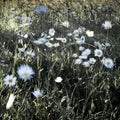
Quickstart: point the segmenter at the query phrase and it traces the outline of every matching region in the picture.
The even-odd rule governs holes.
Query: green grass
[[[108,2],[103,6],[105,7],[100,7],[102,3],[97,5],[96,3],[92,4],[87,1],[89,3],[70,2],[69,5],[61,3],[61,9],[58,9],[58,5],[54,8],[50,7],[53,3],[49,4],[49,8],[49,12],[36,15],[33,12],[34,8],[39,4],[32,4],[29,2],[25,4],[15,7],[15,11],[10,11],[10,5],[0,8],[4,10],[1,12],[0,23],[0,119],[5,120],[74,120],[120,120],[120,101],[120,54],[119,56],[120,50],[119,46],[120,44],[119,28],[120,30],[119,17],[118,4],[117,2],[111,6],[117,12],[107,13],[102,9],[108,7],[112,4]],[[85,47],[85,49],[89,48],[92,51],[88,58],[94,57],[97,58],[96,59],[96,63],[87,68],[85,68],[82,64],[78,65],[74,65],[75,58],[72,57],[73,53],[82,54],[79,50],[80,45],[76,44],[74,36],[67,36],[67,33],[72,33],[81,26],[85,28],[79,37],[85,36],[86,40],[85,44],[81,45]],[[48,35],[50,27],[55,29],[54,41],[49,41],[53,44],[59,42],[60,46],[55,48],[55,47],[50,48],[44,45],[37,45],[33,42],[42,36],[41,35],[43,32]],[[18,67],[22,64],[27,64],[32,67],[35,73],[32,79],[28,80],[25,82],[19,78],[17,71]],[[99,47],[93,45],[95,41],[103,45],[107,42],[112,45],[108,47],[103,46],[103,56],[102,58],[95,57],[94,54],[94,50]],[[4,84],[4,79],[7,74],[12,74],[17,77],[17,82],[15,86],[9,87]],[[103,57],[107,57],[111,58],[114,62],[114,67],[111,69],[106,68],[102,63],[102,59]],[[16,97],[12,107],[10,109],[6,109],[6,106],[9,96],[12,93],[16,95]],[[35,52],[35,57],[27,56],[26,57],[25,52],[19,52],[18,48],[24,47],[26,51],[30,49]],[[113,25],[112,29],[108,30],[104,30],[102,23],[106,20],[110,20]],[[21,24],[26,23],[26,18],[28,16],[32,18],[32,25],[21,28],[17,27]],[[43,95],[37,98],[32,94],[33,90],[37,88],[43,91]],[[87,30],[93,30],[95,34],[92,38],[88,37],[85,32]],[[68,28],[61,26],[61,22],[66,21],[64,20],[68,20],[71,26]],[[55,80],[59,75],[64,80],[60,83],[56,83]],[[55,38],[66,38],[68,42],[63,43]],[[25,18],[25,20],[21,21],[19,19],[15,19],[20,15]],[[12,12],[14,16],[12,20],[9,16]],[[23,36],[18,35],[18,31],[22,32]],[[90,11],[95,9],[95,13],[93,15]],[[23,37],[26,33],[28,36],[27,38]],[[88,4],[88,7],[85,6]],[[31,34],[34,33],[35,35]],[[47,0],[46,3],[47,6]]]

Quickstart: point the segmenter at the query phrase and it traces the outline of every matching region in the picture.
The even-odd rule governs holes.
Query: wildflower
[[[78,58],[75,60],[75,64],[81,64],[82,62],[82,60]]]
[[[107,19],[102,25],[103,28],[104,26],[104,29],[111,29],[112,27],[111,21],[107,21]]]
[[[58,43],[54,43],[53,46],[55,47],[59,47],[61,45]]]
[[[67,33],[67,36],[72,36],[72,33]]]
[[[110,47],[111,46],[110,43],[106,42],[105,45],[106,47]]]
[[[4,84],[9,86],[10,87],[15,85],[16,83],[16,79],[18,78],[14,77],[12,76],[14,75],[7,75],[4,79]]]
[[[103,54],[102,50],[98,49],[95,49],[94,52],[95,56],[100,57],[104,56],[103,55]]]
[[[49,29],[49,34],[50,36],[54,36],[55,32],[54,28],[50,28],[52,29]]]
[[[82,38],[75,38],[77,44],[81,44],[80,45],[85,43],[85,39],[84,38],[80,39]]]
[[[38,89],[36,90],[35,90],[31,93],[37,98],[41,96],[43,96],[43,91],[42,91]]]
[[[25,81],[30,79],[34,76],[31,76],[35,74],[33,70],[29,65],[25,64],[24,64],[19,67],[18,68],[17,72],[19,76],[19,78]]]
[[[114,64],[113,60],[110,58],[104,58],[103,63],[106,68],[111,68],[109,69],[113,68]]]
[[[48,12],[48,8],[44,5],[40,5],[33,11],[37,14],[42,13],[40,12],[47,13]]]
[[[46,42],[45,45],[50,48],[54,47],[53,46],[53,44],[49,42]]]
[[[18,48],[19,53],[20,52],[24,52],[25,50],[25,48],[21,47],[23,48]]]
[[[59,83],[62,82],[63,79],[61,77],[57,77],[55,80],[55,82]]]
[[[86,33],[88,37],[93,37],[94,35],[94,31],[87,30]]]
[[[96,60],[95,58],[90,58],[89,60],[90,64],[95,64]]]
[[[89,57],[85,55],[83,55],[85,56],[81,55],[80,54],[79,59],[87,59]]]
[[[85,42],[85,36],[81,36],[81,38],[80,39]]]
[[[65,21],[61,23],[61,25],[67,28],[70,26],[69,21]]]
[[[36,44],[43,44],[48,41],[45,37],[41,38],[39,38],[33,42]]]
[[[83,51],[85,48],[82,46],[80,46],[79,49],[81,51]]]
[[[89,61],[85,61],[81,64],[85,67],[90,67],[90,62]]]
[[[56,40],[60,40],[61,42],[66,43],[67,41],[67,39],[65,38],[56,38]]]
[[[71,56],[74,58],[77,58],[78,57],[77,53],[75,53]]]
[[[66,43],[67,41],[67,39],[66,38],[62,38],[61,41],[61,42]]]
[[[25,51],[25,55],[30,55],[28,56],[34,57],[35,56],[35,52],[31,50],[27,50],[29,51]]]
[[[91,50],[89,49],[85,49],[82,53],[81,55],[83,56],[87,56],[91,54]]]
[[[10,109],[12,106],[16,96],[14,94],[10,94],[8,101],[6,105],[6,109]]]
[[[78,31],[77,29],[73,31],[73,33],[74,37],[78,37],[79,35],[79,29]]]
[[[22,37],[27,38],[28,38],[28,34],[26,34]]]

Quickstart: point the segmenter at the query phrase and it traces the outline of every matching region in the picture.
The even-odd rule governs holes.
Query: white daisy
[[[94,51],[94,55],[98,57],[102,57],[103,55],[103,54],[102,50],[98,49],[95,49]]]
[[[87,30],[86,33],[88,37],[93,37],[94,35],[94,31]]]
[[[61,25],[67,28],[70,26],[69,21],[65,21],[61,23]]]
[[[89,61],[85,61],[81,64],[85,67],[90,67],[90,62]]]
[[[35,52],[31,50],[27,50],[27,52],[26,50],[24,54],[29,56],[34,57],[35,56]]]
[[[42,37],[44,38],[38,38],[37,40],[33,41],[34,43],[40,45],[38,44],[43,44],[49,40],[45,38],[47,37]]]
[[[55,82],[59,83],[62,82],[63,79],[61,77],[57,77],[55,80]]]
[[[112,27],[111,21],[106,20],[102,25],[103,28],[104,26],[104,29],[111,29]]]
[[[87,59],[89,57],[85,55],[83,55],[85,56],[81,55],[80,54],[79,59]]]
[[[106,68],[111,68],[109,69],[113,68],[114,64],[113,60],[110,58],[104,58],[103,63]]]
[[[33,70],[29,65],[25,64],[24,64],[19,67],[18,68],[17,72],[19,76],[19,78],[25,81],[30,79],[34,76],[31,76],[35,74]]]
[[[75,60],[75,64],[77,65],[82,63],[82,60],[78,58]]]
[[[79,37],[79,30],[77,29],[73,31],[73,36],[75,37]]]
[[[18,48],[19,53],[20,52],[24,52],[25,50],[25,48],[21,47],[23,48]]]
[[[46,42],[45,45],[50,48],[54,47],[53,46],[53,44],[49,42]]]
[[[77,53],[73,53],[72,56],[73,58],[77,58],[78,57]]]
[[[82,46],[80,46],[79,49],[79,51],[83,51],[85,48]]]
[[[60,44],[58,43],[54,43],[53,45],[55,48],[60,46]]]
[[[43,96],[43,91],[38,89],[36,90],[35,90],[31,93],[37,98],[41,96]]]
[[[83,56],[87,56],[91,54],[91,50],[89,49],[85,49],[82,53],[81,55]]]
[[[81,44],[80,45],[85,43],[85,40],[82,36],[82,40],[81,38],[75,38],[77,44]]]
[[[95,64],[96,60],[95,58],[89,58],[90,65],[91,64]]]
[[[16,83],[16,79],[18,78],[14,77],[12,76],[14,75],[7,75],[4,79],[4,84],[9,86],[10,87],[15,85]]]
[[[61,41],[61,42],[66,43],[67,41],[67,39],[66,38],[62,38]]]
[[[6,109],[10,109],[12,106],[16,96],[14,94],[10,94],[8,101],[6,105]]]
[[[55,32],[54,28],[50,28],[52,29],[49,29],[49,34],[50,36],[54,36]]]

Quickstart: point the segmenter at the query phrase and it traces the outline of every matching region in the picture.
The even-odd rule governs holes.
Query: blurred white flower
[[[27,38],[28,38],[28,34],[26,34],[22,37]]]
[[[75,53],[71,56],[74,58],[77,58],[78,57],[77,53]]]
[[[65,21],[61,23],[61,25],[67,28],[70,26],[69,21]]]
[[[73,31],[73,36],[75,37],[79,37],[79,30],[77,29]]]
[[[53,38],[49,38],[50,41],[53,41],[55,39]]]
[[[58,43],[54,43],[53,46],[55,47],[59,47],[61,45]]]
[[[94,35],[94,31],[87,30],[86,33],[88,37],[93,37]]]
[[[82,62],[82,60],[78,58],[75,60],[75,64],[81,64]]]
[[[49,29],[49,34],[50,36],[54,36],[55,35],[55,31],[54,28],[50,28],[52,29]]]
[[[85,55],[83,55],[85,56],[81,55],[80,54],[79,59],[87,59],[89,57]]]
[[[10,87],[15,85],[16,84],[16,80],[17,78],[12,75],[7,75],[4,79],[4,84],[9,86]]]
[[[85,49],[82,53],[81,55],[83,56],[87,56],[91,54],[91,50],[89,49]]]
[[[18,48],[19,53],[20,52],[24,52],[25,50],[25,48],[21,47],[23,48]]]
[[[67,41],[67,39],[65,38],[56,38],[56,40],[60,40],[61,42],[66,43]]]
[[[94,51],[94,55],[98,57],[102,57],[103,55],[103,54],[102,50],[98,49],[95,49]]]
[[[90,62],[89,61],[85,61],[81,64],[85,67],[90,67]]]
[[[114,64],[113,60],[110,58],[104,58],[103,63],[106,68],[111,68],[109,69],[113,68]]]
[[[6,109],[10,109],[13,105],[13,103],[15,99],[16,96],[14,94],[10,94],[8,101],[6,105]]]
[[[89,58],[90,65],[91,64],[95,64],[96,60],[95,58]]]
[[[25,81],[30,79],[34,76],[31,76],[35,74],[35,73],[32,68],[28,65],[26,64],[24,64],[19,67],[18,68],[17,72],[19,76],[19,78]]]
[[[35,56],[35,52],[31,50],[27,50],[27,52],[26,50],[24,54],[29,56],[34,57]]]
[[[62,38],[61,41],[61,42],[66,43],[67,41],[67,39],[66,38]]]
[[[47,37],[42,37],[44,38],[39,38],[33,42],[36,44],[43,44],[49,40],[45,38]]]
[[[106,20],[102,25],[103,28],[104,26],[104,29],[111,29],[112,27],[111,21]]]
[[[80,46],[79,49],[79,51],[83,51],[85,48],[82,46]]]
[[[62,82],[63,79],[61,77],[57,77],[55,80],[55,82],[59,83]]]
[[[80,45],[85,43],[85,39],[77,38],[75,38],[76,42],[76,44],[80,44]]]
[[[110,43],[106,42],[105,45],[106,47],[110,47],[111,46]]]
[[[49,42],[46,42],[45,45],[50,48],[54,47],[53,46],[53,44]]]
[[[43,96],[43,91],[38,89],[35,90],[31,93],[37,98],[41,96]]]
[[[67,36],[72,36],[72,33],[67,33]]]

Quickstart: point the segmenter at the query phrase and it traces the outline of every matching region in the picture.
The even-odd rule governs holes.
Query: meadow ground
[[[29,1],[25,0],[20,2],[16,0],[10,1],[0,1],[0,54],[0,119],[3,120],[120,120],[120,2],[117,0],[103,0],[99,1],[93,0],[94,1],[84,0],[72,0],[68,2],[67,0],[54,0],[50,2],[46,0],[44,1]]]

